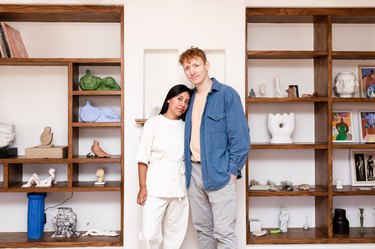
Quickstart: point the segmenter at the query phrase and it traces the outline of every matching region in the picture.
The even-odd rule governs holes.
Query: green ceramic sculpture
[[[92,75],[89,69],[87,69],[85,74],[80,80],[80,88],[83,90],[120,90],[119,86],[113,77],[106,77],[102,79],[99,77]]]
[[[120,90],[120,88],[119,86],[113,77],[108,77],[101,79],[100,85],[97,90]]]
[[[89,69],[88,70],[87,68],[86,73],[82,78],[81,76],[80,82],[80,86],[82,90],[95,90],[100,86],[101,80],[100,78],[92,75]]]

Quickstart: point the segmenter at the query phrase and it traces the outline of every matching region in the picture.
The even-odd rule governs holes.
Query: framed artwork
[[[360,136],[360,141],[362,142],[375,143],[375,110],[373,111],[359,111],[359,118]]]
[[[355,141],[353,129],[353,123],[352,112],[350,111],[333,111],[332,114],[333,115],[332,120],[332,141],[335,142],[353,142]]]
[[[374,161],[375,155],[375,151],[365,151],[351,150],[350,154],[351,168],[351,182],[352,186],[375,186],[374,169],[375,166]]]
[[[362,65],[358,66],[359,76],[360,85],[361,93],[361,97],[367,98],[368,97],[374,98],[375,96],[375,65],[373,66],[360,66]]]

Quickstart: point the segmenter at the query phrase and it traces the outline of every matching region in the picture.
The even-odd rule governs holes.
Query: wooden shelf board
[[[121,66],[121,58],[0,58],[0,65],[25,66],[66,66],[71,63],[77,63],[82,65],[101,66]]]
[[[26,22],[99,22],[120,23],[123,12],[123,6],[108,5],[108,6],[103,5],[99,6],[89,5],[47,5],[39,4],[37,5],[0,5],[0,16],[2,21],[15,22],[19,21]]]
[[[349,229],[349,233],[350,234],[346,235],[333,234],[332,242],[335,243],[375,243],[375,227],[366,227],[363,229],[367,232],[365,234],[361,234],[358,232],[359,228],[360,227],[352,227]]]
[[[255,142],[257,143],[251,143],[250,148],[253,149],[328,149],[328,144],[326,143],[301,143],[281,144],[261,143]]]
[[[250,233],[250,237],[248,243],[251,244],[299,244],[322,243],[327,243],[328,241],[327,236],[315,228],[309,228],[307,231],[302,228],[288,228],[288,233],[270,234],[266,234],[265,236],[257,237]],[[274,230],[279,228],[262,228],[265,230]]]
[[[360,191],[359,186],[355,186],[345,185],[344,184],[343,189],[336,189],[336,186],[333,186],[333,196],[360,196],[371,195],[375,196],[375,188],[374,188],[371,186],[370,185],[371,190],[361,190]]]
[[[135,121],[137,124],[144,125],[144,123],[148,120],[146,119],[135,119]]]
[[[375,59],[375,53],[372,51],[332,51],[332,59],[335,60],[335,59],[340,60],[358,60],[371,59]]]
[[[27,158],[24,156],[16,156],[18,157],[4,158],[0,158],[0,163],[19,164],[68,164],[69,162],[70,161],[66,158]]]
[[[333,149],[375,149],[375,143],[359,143],[355,142],[357,143],[333,143]]]
[[[35,240],[27,240],[27,232],[2,232],[0,235],[0,248],[25,248],[48,247],[88,247],[111,246],[122,246],[123,244],[120,236],[112,237],[94,236],[80,236],[76,238],[51,238],[52,232],[44,232],[43,238]],[[81,235],[87,231],[80,231]],[[121,233],[118,230],[117,233]]]
[[[281,196],[328,196],[328,191],[325,189],[318,187],[310,186],[310,190],[299,190],[295,185],[293,191],[282,190],[281,186],[277,186],[278,190],[279,191],[259,190],[250,190],[248,191],[249,195],[249,197],[260,197]]]
[[[78,156],[74,156],[71,160],[72,163],[120,163],[121,161],[121,156],[119,155],[112,155],[110,156],[112,157],[108,158],[92,157],[88,158],[85,156],[82,155]]]
[[[68,187],[68,182],[58,182],[57,184],[50,187],[36,187],[24,188],[21,186],[27,182],[13,184],[8,188],[3,190],[6,192],[93,192],[100,191],[98,192],[105,191],[121,191],[121,181],[106,181],[106,184],[104,186],[100,185],[95,186],[94,181],[82,181],[78,182],[73,182],[73,187]]]
[[[333,97],[332,100],[332,102],[342,102],[346,103],[351,102],[364,102],[368,103],[375,102],[375,98],[343,98]]]
[[[122,123],[120,122],[73,122],[72,125],[74,127],[121,127],[122,125]]]
[[[252,98],[248,97],[246,100],[246,103],[276,103],[290,103],[309,102],[328,102],[328,98],[326,97],[320,97],[302,98],[303,97],[295,98],[289,98],[283,97],[285,98],[269,97],[260,97]]]
[[[91,91],[75,90],[76,91],[72,91],[72,95],[81,96],[107,96],[105,95],[112,96],[121,96],[122,93],[121,90],[117,91]]]
[[[250,59],[312,59],[318,57],[326,56],[329,54],[325,51],[302,51],[280,50],[250,50],[248,51],[247,52],[247,58]]]

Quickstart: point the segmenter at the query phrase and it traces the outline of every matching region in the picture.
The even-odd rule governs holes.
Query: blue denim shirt
[[[212,78],[213,83],[210,91],[207,96],[206,105],[202,117],[200,131],[200,147],[202,175],[205,190],[216,190],[225,186],[231,180],[231,175],[235,175],[241,179],[241,170],[245,164],[250,145],[250,140],[248,124],[245,117],[239,94],[231,87],[218,82],[215,78]],[[186,166],[186,184],[189,188],[191,176],[191,155],[190,146],[192,122],[192,112],[196,91],[196,89],[193,89],[189,108],[186,115],[185,124],[184,154]]]

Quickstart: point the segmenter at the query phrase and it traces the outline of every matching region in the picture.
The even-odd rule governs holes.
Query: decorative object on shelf
[[[293,143],[291,136],[293,133],[295,129],[295,114],[293,113],[288,113],[290,114],[284,113],[283,114],[277,113],[275,114],[269,113],[267,117],[268,117],[267,123],[269,132],[271,133],[271,137],[270,143]]]
[[[104,181],[104,177],[105,173],[104,168],[99,168],[96,170],[97,182],[96,180],[95,185],[103,185],[107,182]]]
[[[299,97],[299,92],[298,85],[289,85],[289,88],[294,88],[295,91],[294,92],[295,97],[299,98],[297,97]]]
[[[312,94],[303,93],[302,96],[302,98],[315,98],[319,95],[318,94],[317,92],[313,92]]]
[[[349,222],[346,217],[346,210],[344,209],[336,208],[334,209],[333,226],[333,233],[340,234],[349,234]]]
[[[364,208],[359,208],[360,214],[360,229],[359,227],[358,231],[360,234],[364,234],[367,233],[363,226],[364,222],[364,215],[363,217]]]
[[[364,111],[359,111],[359,117],[360,137],[360,141],[363,142],[374,143],[375,141],[375,111],[368,111],[362,110]]]
[[[283,189],[288,191],[292,191],[294,190],[293,183],[292,181],[286,180],[284,181],[279,182],[281,183],[282,190]]]
[[[13,142],[15,140],[16,130],[16,126],[12,124],[1,123],[0,121],[0,148],[4,148],[10,146]]]
[[[253,88],[252,88],[250,92],[249,91],[249,96],[248,97],[252,98],[256,98],[256,94]]]
[[[47,193],[27,193],[28,201],[28,213],[27,232],[27,236],[28,240],[32,240],[39,239],[43,237],[44,226],[44,222],[45,216],[44,218],[45,199],[47,195]]]
[[[266,230],[262,230],[260,231],[256,231],[252,232],[253,235],[257,237],[260,237],[265,235],[269,232]]]
[[[5,51],[1,49],[1,57],[4,58],[28,58],[28,54],[25,46],[22,39],[20,32],[16,29],[6,23],[2,22],[0,24],[0,28],[2,35],[2,45],[4,49],[5,47]]]
[[[333,111],[332,114],[332,141],[335,142],[353,142],[355,141],[353,129],[353,125],[352,112],[350,111]]]
[[[33,173],[29,180],[26,184],[22,185],[22,187],[33,187],[31,186],[40,187],[50,187],[53,185],[57,184],[57,182],[55,174],[55,170],[54,168],[50,168],[49,171],[49,177],[48,177],[44,180],[40,180],[40,179],[38,175],[39,174]]]
[[[83,90],[120,90],[119,86],[113,77],[106,77],[102,79],[99,77],[92,75],[90,70],[88,68],[85,75],[80,78],[80,88]]]
[[[115,231],[108,230],[96,229],[91,229],[86,232],[86,233],[82,235],[83,237],[86,236],[107,236],[112,237],[119,236],[119,234]]]
[[[298,189],[302,190],[306,190],[305,191],[310,189],[310,186],[307,184],[300,184],[299,186],[298,184]]]
[[[55,228],[55,232],[53,233],[51,237],[54,238],[66,238],[77,237],[81,234],[77,231],[76,232],[77,217],[76,215],[70,207],[59,207],[57,213],[53,219],[53,223]]]
[[[340,72],[335,76],[333,91],[334,89],[335,94],[341,98],[350,98],[358,91],[359,85],[356,77],[354,73],[350,72]]]
[[[288,231],[287,224],[288,226],[289,214],[286,209],[287,208],[282,208],[281,212],[280,213],[279,219],[280,223],[279,229],[284,233],[286,233]]]
[[[50,147],[55,146],[52,143],[53,137],[53,133],[51,131],[51,127],[47,126],[48,127],[45,127],[43,132],[42,132],[40,137],[41,145],[38,145],[38,147]]]
[[[261,231],[261,221],[258,219],[249,219],[250,231],[251,232],[257,232]]]
[[[99,145],[99,141],[95,140],[94,140],[92,145],[91,148],[92,153],[87,154],[87,157],[94,157],[107,158],[111,157],[111,155],[102,150]]]
[[[286,93],[285,95],[284,93],[281,89],[280,86],[280,82],[278,76],[274,76],[275,88],[275,96],[278,97],[285,97]]]
[[[337,179],[336,184],[336,189],[343,189],[343,181],[341,179]]]
[[[288,95],[287,97],[290,98],[294,98],[298,97],[296,95],[296,88],[292,86],[289,86],[289,87],[286,91]]]
[[[373,150],[364,151],[358,150],[351,150],[350,156],[351,166],[351,184],[354,186],[375,186],[374,167],[375,167],[374,163],[375,151]]]
[[[375,96],[375,66],[365,66],[359,65],[358,68],[360,83],[361,93],[361,97],[368,98],[374,98]]]
[[[266,84],[261,84],[258,86],[260,94],[263,96],[267,93]]]
[[[310,228],[309,223],[309,215],[305,215],[305,223],[303,224],[303,228],[304,230],[308,230]]]
[[[50,126],[46,126],[40,136],[41,145],[40,143],[40,145],[28,148],[25,148],[25,157],[28,158],[63,158],[67,157],[67,146],[56,146],[52,144],[53,134],[51,131],[51,127]]]
[[[83,106],[80,110],[80,120],[83,122],[120,122],[121,119],[119,115],[111,108],[101,108],[95,107],[91,105],[90,101],[87,100],[85,106]]]

